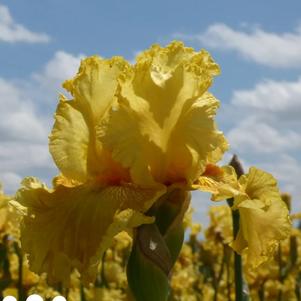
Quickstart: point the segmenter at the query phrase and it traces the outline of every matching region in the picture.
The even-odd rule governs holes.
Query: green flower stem
[[[235,252],[234,253],[234,264],[235,284],[235,301],[244,301],[243,284],[243,276],[242,263],[242,259],[240,255]],[[236,210],[232,212],[233,228],[233,235],[234,239],[235,239],[238,233],[239,227],[239,223],[240,217],[239,212],[240,211]],[[228,199],[228,204],[232,207],[234,200],[232,199]]]
[[[263,282],[260,287],[258,293],[258,295],[259,301],[264,301],[265,299],[264,295],[265,295],[264,287],[265,283],[266,282]]]
[[[80,288],[80,300],[82,301],[86,301],[85,290],[84,292],[84,287],[81,283]]]
[[[102,287],[109,288],[109,287],[105,274],[105,264],[106,252],[104,252],[102,259],[101,275]]]
[[[301,301],[301,290],[300,292],[301,284],[301,273],[298,273],[297,277],[296,278],[295,292],[297,301]]]
[[[4,238],[4,243],[0,242],[0,270],[2,270],[2,276],[0,280],[0,300],[2,300],[4,298],[3,293],[4,289],[10,285],[11,279],[10,269],[10,265],[8,257],[8,251],[6,238]]]
[[[23,301],[25,301],[26,298],[23,286],[23,255],[21,250],[17,242],[14,242],[14,248],[18,258],[18,280],[17,284],[18,294],[18,300]]]
[[[244,285],[243,278],[242,259],[240,255],[235,252],[234,253],[234,261],[235,283],[235,301],[243,301],[248,300],[248,296],[244,295],[243,288]],[[238,179],[244,174],[244,171],[242,165],[237,156],[238,155],[234,155],[231,160],[229,164],[230,165],[234,168],[237,175]],[[239,211],[237,210],[232,210],[233,232],[233,238],[235,239],[237,236],[239,230],[240,218]],[[230,207],[232,207],[234,202],[233,198],[227,200],[228,203]]]

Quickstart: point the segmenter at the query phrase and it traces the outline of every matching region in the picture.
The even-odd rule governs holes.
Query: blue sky
[[[295,200],[294,209],[301,210],[301,190],[300,186],[301,172],[301,38],[301,1],[264,1],[184,1],[155,1],[113,0],[109,1],[43,0],[20,1],[14,0],[0,1],[0,178],[6,192],[11,193],[17,188],[22,177],[29,175],[37,176],[48,182],[57,172],[48,152],[47,137],[52,127],[52,116],[56,106],[61,82],[75,73],[82,57],[97,54],[106,57],[121,55],[133,61],[136,53],[155,43],[165,44],[174,39],[183,39],[187,45],[209,50],[222,69],[222,74],[215,81],[211,90],[221,101],[221,108],[218,114],[219,127],[224,131],[232,147],[224,162],[228,160],[233,152],[238,153],[247,168],[253,164],[273,173],[278,179],[282,189],[293,194]],[[205,198],[196,193],[195,205],[200,215],[205,209]]]

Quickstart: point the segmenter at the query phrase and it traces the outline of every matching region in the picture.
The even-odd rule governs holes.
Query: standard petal
[[[114,98],[116,91],[118,82],[118,78],[124,69],[129,68],[128,64],[122,57],[114,57],[111,59],[105,60],[97,56],[93,56],[83,60],[80,67],[77,75],[72,79],[66,81],[62,86],[71,93],[75,100],[80,106],[83,113],[88,120],[93,124],[97,123],[111,107],[114,102]]]
[[[24,251],[29,254],[29,260],[32,271],[40,274],[44,272],[48,273],[48,277],[53,280],[68,282],[69,277],[73,268],[77,268],[82,274],[86,281],[94,281],[96,273],[96,268],[104,251],[109,245],[114,235],[128,228],[135,227],[143,223],[152,223],[154,218],[144,216],[141,212],[147,210],[163,191],[138,189],[137,187],[129,185],[123,187],[119,186],[111,186],[103,188],[98,188],[85,185],[70,187],[59,185],[54,190],[50,190],[34,178],[27,178],[23,183],[23,187],[17,192],[16,200],[27,209],[27,214],[23,219],[21,231],[21,240]]]
[[[56,111],[56,119],[49,141],[50,152],[56,164],[65,176],[82,182],[86,180],[88,176],[88,158],[89,152],[92,152],[94,148],[91,139],[88,127],[83,115],[78,106],[74,101],[68,101],[62,97]]]
[[[98,131],[99,140],[112,152],[113,159],[130,169],[133,180],[140,184],[152,178],[161,183],[172,183],[182,181],[193,182],[200,173],[204,171],[206,163],[212,159],[220,158],[221,154],[226,148],[225,140],[221,132],[217,131],[214,119],[215,113],[219,103],[211,94],[206,92],[214,77],[220,70],[207,52],[203,51],[196,53],[190,48],[186,48],[180,43],[175,42],[165,48],[154,46],[139,56],[133,70],[129,71],[120,81],[120,90],[117,94],[119,105],[110,115],[110,119],[99,124]],[[220,154],[216,152],[219,147]]]
[[[71,179],[83,182],[90,177],[97,177],[102,180],[106,177],[102,173],[108,173],[108,170],[112,170],[115,175],[124,172],[120,165],[112,161],[110,153],[103,150],[100,142],[96,139],[95,130],[95,125],[105,118],[109,110],[114,106],[116,89],[117,89],[118,78],[127,64],[122,58],[113,58],[109,60],[104,60],[98,57],[91,57],[82,61],[80,69],[75,78],[64,83],[64,87],[71,92],[74,99],[70,101],[62,96],[55,115],[55,123],[49,141],[50,151],[56,164],[63,174]]]
[[[229,144],[226,139],[222,132],[220,132],[218,133],[216,138],[217,140],[215,144],[219,146],[217,147],[209,153],[208,158],[208,163],[214,164],[218,162],[222,159],[224,154],[229,148]],[[217,131],[217,127],[216,125],[216,129]]]
[[[169,138],[167,154],[168,162],[168,172],[172,178],[179,173],[183,175],[190,183],[196,180],[199,175],[205,171],[207,163],[214,163],[221,159],[223,153],[228,149],[228,145],[222,132],[218,131],[214,119],[219,103],[217,99],[211,94],[207,92],[196,100],[186,102]]]
[[[98,136],[106,148],[112,151],[112,156],[114,160],[121,163],[125,168],[129,168],[134,182],[141,185],[150,185],[154,183],[152,175],[155,171],[153,170],[156,166],[156,162],[164,164],[162,151],[160,149],[155,143],[151,141],[148,133],[156,134],[159,130],[157,126],[153,121],[149,113],[145,110],[144,105],[146,104],[141,103],[141,108],[136,112],[131,109],[127,103],[121,103],[117,111],[112,112],[110,122],[101,124],[98,128]]]

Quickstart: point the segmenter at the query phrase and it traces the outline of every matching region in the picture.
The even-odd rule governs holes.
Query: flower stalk
[[[239,255],[235,250],[234,252],[234,260],[235,294],[235,301],[244,301],[244,295],[243,288],[244,284],[243,279],[243,275],[242,260],[241,255]],[[239,229],[240,221],[240,215],[238,210],[232,210],[233,231],[233,235],[234,241],[236,237],[237,237]],[[229,164],[230,165],[235,169],[238,178],[242,175],[244,174],[242,166],[236,155],[235,154]],[[232,207],[234,202],[233,198],[227,200],[228,203],[230,207]]]
[[[241,255],[234,251],[234,262],[235,282],[235,295],[236,301],[242,301],[244,300],[243,287],[243,279],[242,260]],[[233,229],[233,233],[234,237],[236,237],[239,229],[239,222],[240,218],[238,210],[234,210],[236,211],[232,211]],[[233,203],[233,199],[229,200]]]
[[[26,296],[23,288],[23,259],[22,252],[17,242],[14,242],[14,248],[18,258],[18,279],[17,283],[18,293],[18,297],[20,301],[25,301]]]

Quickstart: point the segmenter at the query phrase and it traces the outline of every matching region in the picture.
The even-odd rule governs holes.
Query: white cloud
[[[262,162],[261,165],[264,169],[273,174],[278,180],[280,184],[281,189],[283,192],[287,192],[293,195],[293,207],[294,211],[301,212],[301,204],[299,201],[301,198],[301,187],[300,183],[301,173],[301,166],[300,161],[293,157],[286,154],[282,154],[276,158],[271,162]]]
[[[73,76],[77,70],[82,56],[75,56],[59,50],[40,71],[28,76],[27,80],[7,80],[0,77],[0,182],[3,182],[5,191],[12,194],[18,186],[21,178],[25,176],[37,176],[43,180],[49,181],[52,176],[57,172],[48,149],[48,134],[50,133],[53,120],[52,116],[57,102],[60,86],[62,81]],[[47,100],[53,99],[51,103]]]
[[[22,179],[20,176],[12,172],[0,172],[0,179],[5,183],[4,192],[5,193],[11,193],[12,191],[16,191],[18,188]],[[0,183],[1,185],[1,181]],[[7,189],[8,188],[10,189]]]
[[[52,168],[52,162],[51,157],[48,151],[47,140],[47,134],[45,140],[40,143],[33,143],[18,141],[1,142],[0,149],[0,156],[1,172],[12,172],[23,171],[38,168]]]
[[[50,41],[50,37],[44,33],[36,33],[31,31],[22,25],[17,23],[12,17],[9,10],[6,6],[0,4],[0,41],[4,42],[13,43],[17,42],[38,43],[46,43]]]
[[[244,31],[236,30],[222,23],[210,25],[205,32],[194,35],[177,34],[174,36],[186,39],[188,39],[199,42],[203,45],[214,48],[236,51],[244,57],[248,59],[267,66],[276,67],[301,67],[301,27],[297,27],[294,32],[280,33],[268,32],[258,28],[254,28],[249,31]]]
[[[240,153],[247,153],[251,152],[262,153],[277,153],[285,151],[293,150],[297,150],[301,148],[301,135],[291,129],[284,128],[286,129],[279,130],[272,125],[270,125],[259,119],[255,116],[252,116],[242,121],[227,133],[227,137],[230,143],[231,147]]]
[[[49,155],[47,153],[47,141],[48,131],[45,127],[42,116],[39,116],[34,107],[33,101],[25,97],[20,88],[16,84],[0,78],[0,143],[0,181],[3,182],[5,190],[11,192],[16,188],[17,184],[26,171],[32,168],[49,169],[50,165]]]
[[[57,51],[53,57],[44,67],[42,71],[33,75],[34,79],[36,79],[43,89],[51,90],[58,89],[61,87],[62,82],[74,76],[79,68],[80,62],[85,56],[81,54],[77,56],[68,53],[63,51]]]
[[[15,140],[19,140],[32,142],[41,141],[47,132],[46,132],[41,119],[37,115],[35,111],[33,102],[25,98],[18,86],[1,78],[0,79],[0,103],[1,107],[0,116],[0,133],[2,141]]]
[[[233,147],[245,152],[251,151],[261,153],[277,153],[287,151],[293,151],[301,148],[301,134],[299,130],[301,127],[301,77],[296,81],[280,81],[266,80],[257,84],[253,89],[234,91],[231,103],[228,107],[228,115],[233,111],[239,110],[239,115],[236,115],[237,123],[228,133],[228,137]]]
[[[298,153],[301,148],[301,134],[300,130],[301,126],[301,106],[300,102],[301,96],[301,79],[294,82],[266,80],[255,85],[253,89],[234,91],[232,99],[230,104],[226,105],[226,119],[231,121],[231,115],[235,114],[235,118],[232,118],[232,122],[226,135],[230,143],[233,152],[237,153],[241,158],[246,158],[249,166],[253,165],[272,173],[278,179],[282,191],[288,192],[293,195],[293,204],[294,211],[301,211],[301,206],[296,201],[301,198],[301,188],[299,180],[301,176],[301,158]]]
[[[301,77],[296,81],[280,81],[266,80],[263,82],[257,84],[253,89],[247,90],[239,90],[234,92],[232,100],[232,104],[246,107],[270,112],[279,114],[284,117],[286,116],[290,119],[295,118],[300,119],[301,113]]]

